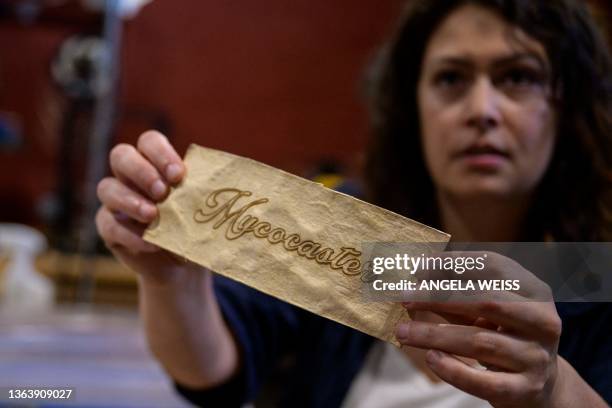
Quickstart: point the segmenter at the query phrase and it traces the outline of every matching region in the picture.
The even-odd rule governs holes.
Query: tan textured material
[[[187,177],[159,206],[160,218],[145,232],[145,239],[188,260],[275,297],[383,340],[397,344],[393,334],[396,322],[409,318],[400,304],[387,302],[366,302],[360,294],[362,287],[360,249],[363,242],[391,241],[396,242],[448,242],[449,235],[388,211],[255,161],[219,151],[192,145],[186,155]]]

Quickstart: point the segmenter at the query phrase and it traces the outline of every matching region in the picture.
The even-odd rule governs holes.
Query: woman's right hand
[[[174,278],[184,270],[194,267],[182,262],[166,251],[144,241],[142,235],[147,226],[159,215],[155,204],[163,200],[169,192],[171,186],[180,182],[185,175],[186,169],[181,159],[166,137],[157,131],[147,131],[140,136],[136,146],[125,144],[119,144],[110,151],[110,166],[113,177],[108,177],[100,181],[97,187],[98,196],[102,204],[96,215],[97,230],[107,246],[119,260],[144,278],[151,278],[154,282],[166,283]]]
[[[224,382],[239,369],[239,354],[236,343],[225,323],[212,288],[212,273],[196,264],[182,261],[168,252],[146,242],[142,238],[143,231],[159,215],[155,204],[166,198],[172,185],[179,183],[185,177],[186,169],[179,156],[166,138],[158,132],[148,131],[140,136],[136,146],[121,144],[114,147],[110,154],[110,166],[113,176],[103,179],[98,185],[98,196],[102,204],[96,216],[96,226],[105,243],[118,259],[139,274],[139,295],[141,315],[150,350],[171,377],[178,383],[194,389],[205,388]]]

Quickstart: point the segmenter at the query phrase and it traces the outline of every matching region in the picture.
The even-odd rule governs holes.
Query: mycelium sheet
[[[393,334],[397,322],[409,319],[405,309],[398,303],[367,301],[362,295],[361,244],[369,242],[448,242],[449,235],[386,210],[256,161],[217,150],[191,145],[185,156],[187,174],[181,184],[173,188],[167,199],[158,205],[160,215],[145,233],[144,239],[187,260],[294,305],[394,344],[398,344]]]

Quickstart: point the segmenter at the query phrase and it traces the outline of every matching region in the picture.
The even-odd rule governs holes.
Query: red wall
[[[365,65],[385,35],[391,31],[391,22],[399,9],[401,1],[347,0],[322,1],[300,0],[225,0],[221,1],[187,0],[179,2],[156,0],[125,26],[122,56],[122,74],[119,106],[121,115],[115,140],[135,141],[139,133],[152,124],[134,112],[161,112],[171,123],[171,135],[181,153],[192,142],[251,157],[296,173],[304,173],[322,158],[334,158],[354,166],[363,147],[367,131],[366,115],[359,99],[359,85]],[[32,219],[35,201],[54,189],[56,184],[57,150],[64,96],[52,85],[48,72],[49,62],[64,37],[79,30],[75,26],[58,24],[35,24],[28,27],[4,20],[0,25],[0,110],[18,113],[24,126],[26,145],[16,153],[0,153],[0,198],[3,202],[0,221]],[[23,213],[18,217],[9,213],[16,209]]]
[[[300,172],[322,157],[336,157],[348,162],[363,148],[367,125],[366,118],[358,97],[358,86],[368,59],[390,29],[389,24],[400,2],[378,2],[370,0],[299,1],[273,0],[212,1],[191,0],[182,2],[179,10],[173,1],[155,1],[127,28],[124,51],[123,102],[129,105],[149,105],[169,112],[174,126],[173,136],[182,151],[191,141],[247,156],[287,169]],[[123,133],[122,138],[135,135]]]

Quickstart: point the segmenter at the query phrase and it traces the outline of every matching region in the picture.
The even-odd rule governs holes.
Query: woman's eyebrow
[[[469,68],[473,67],[475,65],[471,58],[467,57],[453,56],[442,56],[431,59],[434,65],[448,65],[459,66]]]
[[[493,62],[490,65],[494,68],[510,65],[523,62],[529,62],[537,64],[539,68],[546,70],[548,69],[548,65],[545,59],[536,53],[530,52],[521,52],[508,55],[507,54],[499,57],[490,58]],[[470,56],[465,56],[443,55],[432,59],[433,66],[446,65],[468,68],[473,68],[478,65],[474,58]]]
[[[545,59],[539,55],[535,53],[529,52],[525,52],[521,53],[517,53],[507,56],[502,57],[495,60],[492,65],[494,67],[501,67],[518,63],[534,63],[540,68],[544,70],[548,70],[548,65]]]

